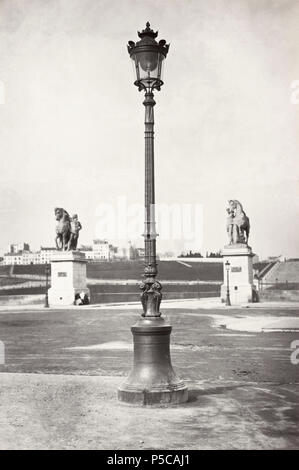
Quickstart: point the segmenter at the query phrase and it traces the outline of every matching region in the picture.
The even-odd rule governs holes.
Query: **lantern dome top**
[[[150,28],[150,24],[148,21],[146,24],[146,28],[144,29],[140,32],[138,32],[138,36],[141,38],[145,37],[146,36],[150,37],[155,38],[158,36],[158,32],[159,31],[155,32]]]
[[[166,57],[169,49],[169,45],[167,45],[165,40],[160,40],[158,43],[155,39],[158,35],[158,31],[154,32],[150,27],[150,23],[148,21],[146,24],[146,28],[139,32],[138,33],[140,40],[135,43],[134,41],[128,41],[128,51],[130,55],[134,54],[138,50],[144,50],[148,48],[156,48],[150,50],[156,50],[163,54],[165,58]]]

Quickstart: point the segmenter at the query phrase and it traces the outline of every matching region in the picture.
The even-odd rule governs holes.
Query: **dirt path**
[[[298,411],[297,396],[299,391],[298,386],[277,385],[249,383],[243,384],[225,381],[188,383],[190,391],[190,402],[182,406],[170,408],[142,408],[128,406],[117,402],[116,391],[122,379],[115,377],[93,377],[32,374],[1,374],[0,427],[0,449],[190,449],[271,449],[298,448]]]

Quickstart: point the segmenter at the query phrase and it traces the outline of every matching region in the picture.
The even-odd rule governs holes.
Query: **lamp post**
[[[46,285],[45,302],[44,307],[47,308],[49,308],[48,293],[48,279],[50,272],[50,265],[48,264],[46,264],[45,269],[46,281]]]
[[[226,301],[226,306],[231,306],[230,296],[229,279],[230,264],[228,260],[227,260],[225,264],[227,275],[227,284]]]
[[[154,108],[155,104],[153,90],[160,90],[163,84],[162,77],[162,69],[169,47],[165,40],[155,41],[158,33],[152,30],[148,21],[145,29],[137,33],[140,39],[138,42],[128,41],[128,51],[132,60],[136,79],[134,83],[140,91],[145,91],[145,98],[143,103],[145,107],[145,220],[144,225],[145,263],[143,280],[140,286],[141,293],[140,298],[143,310],[141,317],[131,329],[133,335],[134,349],[134,363],[130,374],[126,381],[118,390],[118,399],[128,403],[151,404],[172,404],[185,402],[188,398],[187,386],[177,378],[171,365],[170,350],[170,334],[173,327],[161,316],[160,307],[162,296],[162,286],[156,279],[157,274],[156,249],[155,206],[154,155]]]

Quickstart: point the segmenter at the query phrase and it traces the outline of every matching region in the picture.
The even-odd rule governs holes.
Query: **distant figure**
[[[252,288],[252,302],[256,303],[259,302],[259,295],[257,287],[254,283],[253,285]]]
[[[78,219],[78,215],[74,214],[70,220],[70,237],[68,245],[68,251],[77,249],[77,247],[79,236],[79,232],[82,228],[82,226],[79,220]]]
[[[80,292],[82,293],[78,293],[75,295],[75,299],[74,304],[77,305],[88,305],[90,303],[89,300],[88,295],[84,292]]]

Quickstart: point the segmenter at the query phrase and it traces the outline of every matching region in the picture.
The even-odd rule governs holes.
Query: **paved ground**
[[[118,403],[116,397],[117,387],[130,370],[132,358],[130,326],[136,321],[138,311],[118,308],[112,309],[82,308],[66,310],[31,310],[0,311],[0,340],[5,343],[6,362],[0,369],[0,448],[87,448],[152,449],[259,448],[299,448],[299,365],[293,365],[290,360],[292,341],[299,340],[299,332],[296,328],[297,308],[209,309],[187,308],[185,303],[179,308],[164,309],[173,326],[172,341],[172,362],[178,374],[187,382],[190,392],[190,402],[182,406],[170,408],[137,408]],[[248,319],[266,319],[270,324],[280,320],[280,326],[293,324],[293,331],[248,332]],[[239,329],[228,329],[232,320],[237,321]]]

